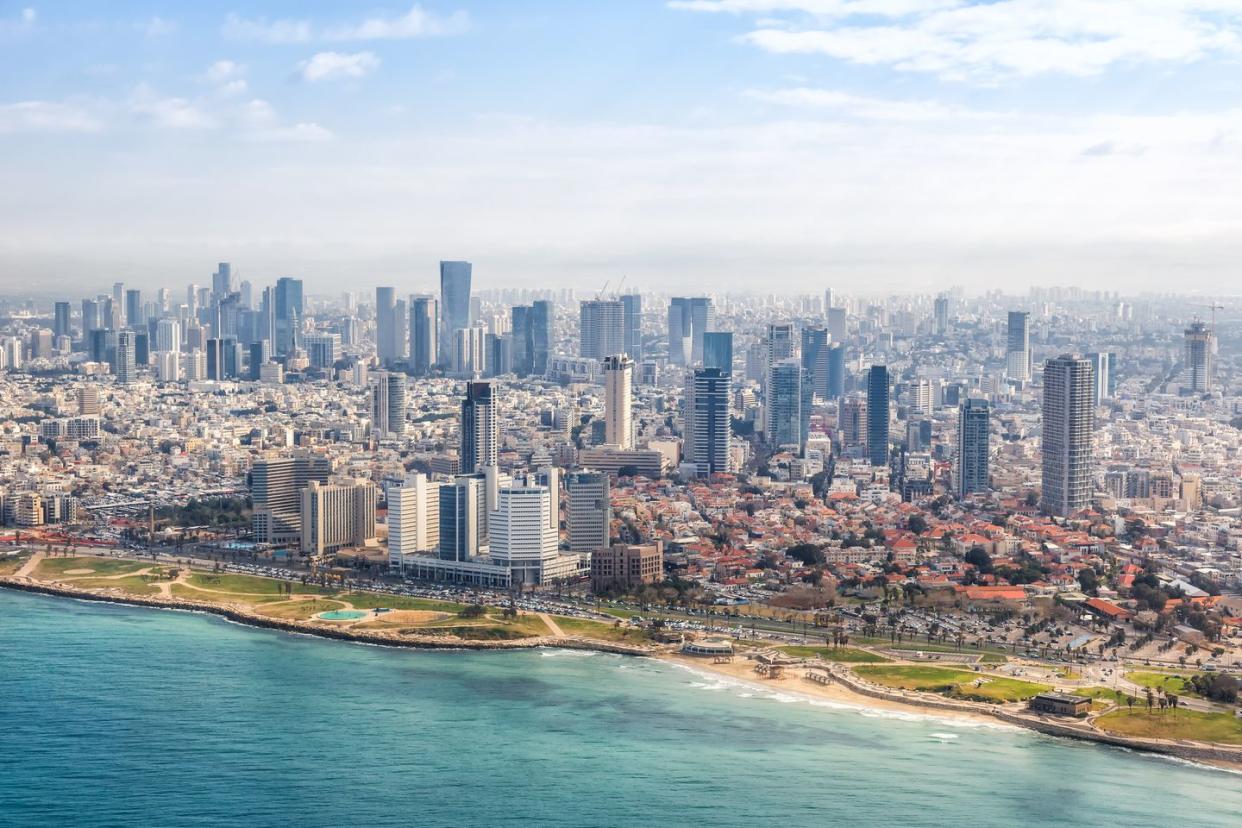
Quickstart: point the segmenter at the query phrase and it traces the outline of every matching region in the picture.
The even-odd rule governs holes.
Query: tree
[[[977,568],[980,572],[989,573],[993,572],[993,565],[991,557],[988,554],[981,546],[975,546],[967,552],[964,558],[966,562],[971,564]]]
[[[921,515],[915,514],[910,517],[907,521],[907,529],[917,535],[921,535],[927,531],[929,527],[925,518]]]
[[[1098,578],[1094,570],[1089,567],[1085,567],[1078,572],[1078,581],[1083,592],[1093,596],[1098,595]]]

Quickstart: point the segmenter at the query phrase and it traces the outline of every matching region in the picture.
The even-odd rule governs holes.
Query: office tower
[[[91,362],[101,363],[109,361],[107,352],[108,352],[109,331],[105,329],[93,329],[87,332],[86,343],[86,348]]]
[[[155,354],[156,358],[155,363],[157,381],[166,383],[181,381],[180,353],[176,351],[157,351]]]
[[[843,449],[859,447],[865,448],[867,444],[867,402],[865,397],[857,396],[841,399],[839,404],[838,427],[840,434],[839,440]]]
[[[603,362],[605,393],[605,439],[608,444],[616,446],[624,450],[631,450],[634,446],[632,411],[632,395],[634,363],[626,354],[605,356]]]
[[[731,429],[729,406],[730,379],[728,373],[717,367],[706,367],[692,371],[687,380],[685,398],[683,454],[685,461],[695,465],[697,474],[702,476],[729,472],[729,452]]]
[[[847,331],[848,320],[846,308],[836,307],[830,307],[827,313],[827,325],[830,337],[832,342],[844,344],[846,342],[848,330]]]
[[[90,331],[102,327],[100,315],[100,304],[97,300],[84,299],[81,304],[82,306],[82,334],[84,341],[89,335]]]
[[[825,400],[829,395],[829,331],[825,328],[806,327],[802,329],[801,365],[810,376],[813,392]]]
[[[548,488],[541,486],[509,486],[499,489],[496,506],[488,515],[488,531],[489,553],[494,563],[509,567],[513,584],[542,584],[546,582],[545,569],[558,557],[559,533],[551,524],[552,498]]]
[[[566,475],[566,487],[568,499],[569,546],[571,552],[588,552],[608,546],[611,526],[610,481],[608,474],[599,472],[581,471]]]
[[[304,318],[303,284],[301,280],[282,276],[277,282],[275,292],[273,329],[275,338],[274,342],[277,355],[287,354],[296,344],[301,323]]]
[[[867,436],[868,458],[873,466],[887,466],[889,457],[890,401],[890,384],[888,368],[883,365],[872,365],[868,374],[867,387]]]
[[[533,364],[533,333],[532,329],[533,313],[532,307],[527,305],[518,305],[511,308],[511,327],[513,373],[521,378],[530,375]]]
[[[1092,453],[1092,433],[1094,425],[1093,390],[1095,380],[1092,362],[1080,356],[1064,355],[1045,362],[1043,381],[1042,434],[1042,507],[1052,515],[1069,516],[1088,506],[1091,501],[1094,468]]]
[[[494,377],[504,375],[512,372],[512,358],[511,341],[507,335],[488,333],[484,335],[484,377]]]
[[[987,399],[969,398],[959,407],[954,488],[958,497],[963,498],[972,493],[985,491],[989,488],[990,426],[990,408]]]
[[[185,356],[183,363],[183,372],[184,378],[188,381],[202,381],[207,379],[206,356],[205,352],[200,349],[191,349]]]
[[[100,395],[97,387],[84,385],[77,390],[78,410],[79,415],[88,416],[98,416],[101,411]]]
[[[301,524],[300,541],[302,554],[315,556],[333,552],[346,547],[360,547],[376,537],[376,505],[379,492],[374,484],[365,480],[356,480],[348,483],[330,485],[311,480],[301,492]]]
[[[341,338],[339,334],[329,333],[307,334],[304,344],[311,367],[323,370],[331,369],[341,357]]]
[[[688,365],[703,363],[703,337],[714,325],[714,308],[711,299],[706,297],[675,297],[670,300],[668,319],[669,363],[675,365]]]
[[[933,334],[937,336],[944,336],[948,333],[949,313],[949,297],[945,294],[940,294],[934,301],[933,330]]]
[[[614,300],[590,300],[580,302],[580,357],[601,359],[607,356],[624,352],[623,308],[621,302]]]
[[[1009,311],[1008,316],[1006,375],[1011,379],[1025,382],[1031,379],[1031,355],[1029,343],[1029,313],[1024,311]]]
[[[466,391],[462,406],[460,459],[462,472],[467,474],[481,472],[487,467],[498,465],[499,436],[497,411],[493,397],[493,383],[485,381],[471,381],[466,384]]]
[[[793,357],[795,354],[794,327],[791,323],[768,324],[765,342],[767,350],[766,355],[768,367]]]
[[[141,296],[141,291],[137,289],[130,289],[125,291],[125,318],[127,326],[136,330],[145,326],[146,322]]]
[[[230,263],[224,262],[219,262],[216,270],[212,276],[212,291],[214,300],[217,302],[221,301],[233,292],[233,281]]]
[[[405,556],[434,551],[438,547],[440,522],[439,501],[440,483],[429,480],[425,474],[413,473],[405,478],[400,484],[390,487],[387,494],[387,517],[390,564],[395,568],[400,569]]]
[[[1183,386],[1192,393],[1210,393],[1213,387],[1214,353],[1216,342],[1214,331],[1202,322],[1196,320],[1184,331],[1184,371]]]
[[[717,368],[727,375],[731,375],[733,360],[733,334],[729,332],[705,332],[703,340],[703,368]]]
[[[844,394],[845,380],[845,346],[840,343],[832,343],[828,349],[827,390],[827,398],[838,399]]]
[[[452,483],[442,485],[439,490],[439,532],[438,557],[445,560],[468,561],[478,556],[487,542],[487,520],[486,483],[483,475],[458,476]]]
[[[374,374],[371,379],[371,413],[374,430],[382,438],[400,438],[404,436],[406,428],[406,413],[407,379],[403,373],[380,371]]]
[[[415,376],[427,376],[437,361],[437,343],[439,324],[439,309],[438,300],[431,296],[412,296],[410,300],[409,343],[409,365],[410,373]]]
[[[636,362],[641,362],[643,355],[642,326],[642,297],[638,294],[627,294],[620,297],[623,309],[624,351]]]
[[[241,305],[244,309],[254,309],[254,286],[249,280],[245,280],[240,283],[238,291]],[[160,294],[160,298],[162,309],[166,309],[168,296],[166,290],[161,290]]]
[[[126,326],[126,320],[125,315],[127,307],[126,305],[124,284],[121,282],[114,283],[111,300],[112,304],[112,319],[113,329],[119,329]]]
[[[395,292],[393,287],[377,287],[375,291],[376,295],[376,309],[375,313],[376,329],[376,342],[377,356],[381,366],[389,366],[396,360],[396,334],[395,317],[396,309],[394,299]]]
[[[299,456],[279,458],[264,458],[254,461],[249,477],[249,485],[253,507],[253,528],[256,541],[267,544],[282,545],[298,540],[300,533],[301,491],[312,481],[326,484],[331,470],[330,462],[327,458],[314,456]]]
[[[531,306],[530,326],[532,341],[532,363],[530,373],[535,376],[544,376],[547,372],[549,359],[553,353],[553,340],[554,310],[551,302],[547,300],[535,300]]]
[[[442,350],[439,359],[441,364],[447,365],[450,359],[454,331],[470,327],[471,321],[471,294],[472,264],[464,261],[440,261],[440,283],[441,289],[440,302],[441,324],[439,343]]]
[[[1112,353],[1090,353],[1085,356],[1092,364],[1095,375],[1095,381],[1093,385],[1092,406],[1099,406],[1101,401],[1111,396],[1112,381]]]
[[[908,405],[913,416],[920,417],[930,416],[934,409],[936,393],[931,381],[924,378],[918,378],[913,380],[906,385],[905,396]]]
[[[145,332],[135,332],[134,338],[135,356],[135,364],[141,366],[147,366],[150,362],[150,336]]]
[[[179,321],[175,319],[165,318],[158,320],[156,325],[155,350],[165,352],[179,351],[181,347],[181,327]]]
[[[52,355],[53,341],[53,334],[51,330],[45,329],[40,329],[31,334],[31,350],[32,358],[50,358]]]
[[[116,336],[116,362],[115,366],[116,382],[122,385],[130,384],[136,380],[136,350],[135,335],[133,331],[117,331]]]
[[[764,411],[766,415],[765,438],[771,446],[796,446],[799,453],[805,444],[809,430],[812,390],[810,380],[797,359],[789,358],[775,363],[769,371],[769,382],[766,391]]]
[[[56,301],[54,307],[54,314],[53,335],[56,337],[67,336],[71,336],[71,306],[69,302],[65,301]]]
[[[207,380],[221,381],[227,378],[225,347],[225,340],[217,338],[212,338],[207,340],[206,350]]]
[[[451,361],[448,366],[449,373],[456,377],[469,378],[482,374],[486,367],[486,353],[485,349],[486,327],[480,324],[467,328],[459,329],[453,332]]]
[[[835,296],[833,288],[827,288],[824,293],[822,307],[825,318],[827,317],[829,310],[835,306]]]

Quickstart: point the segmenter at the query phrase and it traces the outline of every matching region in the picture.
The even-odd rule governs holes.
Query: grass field
[[[821,658],[825,660],[846,663],[872,664],[889,663],[889,659],[874,653],[856,648],[846,647],[821,647],[801,645],[778,646],[779,650],[795,657],[808,658]]]
[[[45,558],[39,563],[34,572],[35,578],[75,578],[80,576],[66,575],[69,570],[89,569],[93,571],[80,577],[96,577],[116,575],[134,572],[151,566],[151,564],[136,561],[91,557]]]
[[[1167,693],[1172,693],[1176,695],[1195,695],[1182,676],[1189,675],[1195,675],[1194,670],[1183,674],[1172,674],[1159,672],[1141,671],[1126,672],[1126,678],[1134,683],[1144,687],[1148,687],[1154,690],[1162,689]]]
[[[175,582],[171,588],[172,594],[177,597],[211,603],[250,604],[258,605],[286,600],[284,595],[273,593],[262,595],[220,592],[208,592]]]
[[[260,614],[271,617],[285,619],[308,620],[319,613],[334,610],[343,609],[345,605],[340,602],[326,599],[311,599],[298,601],[274,602],[261,606],[257,610]]]
[[[864,666],[853,668],[857,674],[871,681],[888,687],[942,693],[966,699],[990,702],[1005,702],[1022,700],[1049,689],[1047,685],[1037,684],[1010,678],[991,676],[964,670],[930,666]]]
[[[348,592],[346,593],[336,593],[333,597],[347,602],[359,609],[372,609],[381,608],[445,612],[455,614],[464,608],[463,604],[427,599],[369,593]]]
[[[274,595],[284,595],[286,584],[293,583],[293,593],[308,594],[325,594],[325,590],[317,586],[247,575],[224,573],[201,573],[196,572],[187,577],[187,584],[209,590],[237,594]]]
[[[0,556],[0,575],[11,575],[18,571],[33,553],[25,551],[15,555],[8,555]]]
[[[73,580],[72,585],[90,589],[119,590],[126,593],[137,595],[150,595],[159,593],[159,589],[150,583],[158,579],[145,576],[126,576],[119,578],[101,578],[85,577]]]
[[[621,642],[639,642],[646,641],[648,636],[645,631],[623,625],[619,627],[612,624],[584,619],[556,617],[555,621],[562,631],[571,636],[578,635],[599,640]]]
[[[1102,715],[1094,720],[1096,725],[1109,732],[1138,737],[1173,739],[1185,739],[1233,744],[1242,744],[1242,720],[1230,713],[1207,713],[1183,708],[1173,711],[1147,713],[1145,702],[1141,710],[1137,704],[1133,710],[1121,709]]]

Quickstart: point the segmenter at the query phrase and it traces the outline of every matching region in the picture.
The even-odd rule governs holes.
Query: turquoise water
[[[213,617],[71,601],[0,591],[0,826],[338,826],[757,826],[1226,826],[1237,827],[1242,813],[1242,776],[1089,744],[1058,740],[1020,731],[834,708],[649,660],[562,651],[421,653],[345,644],[233,625]]]
[[[366,611],[356,610],[333,610],[320,613],[317,618],[332,621],[357,620],[369,614]]]

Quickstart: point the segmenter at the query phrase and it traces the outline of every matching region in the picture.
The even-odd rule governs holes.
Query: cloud
[[[249,88],[245,76],[247,67],[232,60],[224,59],[217,61],[210,65],[204,73],[203,77],[206,82],[214,86],[220,95],[228,97],[243,94]]]
[[[857,64],[887,66],[899,71],[929,73],[948,79],[994,81],[1007,78],[1052,74],[1091,76],[1121,65],[1190,63],[1211,57],[1242,52],[1242,0],[996,0],[990,2],[886,0],[684,0],[668,5],[690,11],[744,14],[780,14],[780,18],[766,20],[741,37],[742,41],[776,54],[818,54]]]
[[[142,117],[158,127],[179,130],[215,129],[219,124],[217,118],[203,109],[197,104],[184,97],[160,97],[149,87],[143,84],[136,89],[130,99],[129,108],[131,112]]]
[[[306,81],[313,82],[346,78],[361,78],[377,68],[381,61],[371,52],[366,51],[356,53],[318,52],[308,60],[302,61],[298,66],[301,77]]]
[[[178,28],[177,23],[154,15],[153,17],[141,24],[140,28],[146,37],[156,37],[163,36],[175,33]]]
[[[318,142],[331,140],[335,137],[331,131],[314,122],[303,122],[290,125],[282,124],[270,103],[261,99],[252,99],[242,106],[238,114],[237,123],[241,137],[246,141],[267,143],[288,142]]]
[[[937,120],[954,117],[975,117],[979,114],[963,108],[951,106],[934,100],[895,100],[856,95],[836,90],[802,87],[773,90],[748,90],[744,95],[753,99],[785,106],[831,110],[840,114],[863,119],[901,121],[920,121]]]
[[[469,28],[469,16],[462,10],[446,16],[426,11],[417,4],[404,14],[396,17],[369,17],[359,22],[324,25],[318,25],[307,19],[287,19],[245,18],[233,12],[227,15],[222,31],[226,37],[277,43],[304,43],[314,41],[353,41],[410,39],[461,34]]]
[[[37,11],[31,7],[25,7],[14,17],[0,17],[0,33],[26,33],[33,29],[37,21]]]
[[[0,105],[0,133],[29,132],[48,132],[91,133],[100,131],[104,125],[97,117],[79,105],[50,101],[33,100]]]

